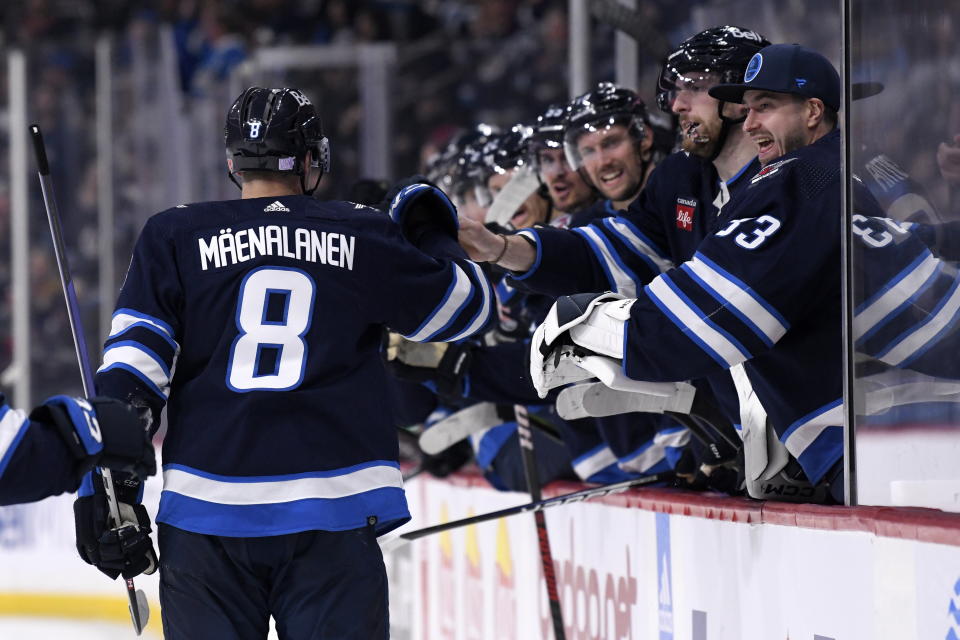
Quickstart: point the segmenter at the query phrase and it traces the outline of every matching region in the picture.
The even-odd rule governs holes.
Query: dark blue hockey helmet
[[[234,174],[246,171],[266,171],[299,175],[304,193],[311,194],[317,185],[308,190],[303,182],[305,175],[304,157],[311,151],[312,167],[320,169],[320,176],[329,171],[330,161],[329,143],[322,131],[321,121],[311,101],[300,90],[289,88],[274,88],[250,87],[239,96],[228,111],[224,133],[229,176],[239,186]]]
[[[771,43],[757,31],[735,26],[719,26],[707,29],[685,40],[665,59],[658,79],[657,104],[662,111],[670,113],[677,91],[685,85],[694,85],[705,74],[710,74],[717,83],[740,82],[753,55]]]
[[[564,130],[564,149],[568,164],[575,169],[580,168],[583,162],[576,144],[582,135],[606,129],[615,125],[625,126],[633,139],[639,141],[644,138],[646,129],[649,125],[649,116],[644,102],[636,92],[626,88],[619,87],[609,82],[600,82],[595,89],[575,98],[569,105]]]

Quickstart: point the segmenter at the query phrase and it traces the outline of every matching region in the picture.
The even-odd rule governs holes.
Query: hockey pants
[[[339,532],[313,531],[266,537],[239,538],[198,534],[159,523],[161,613],[165,640],[266,640],[270,615],[274,616],[279,640],[357,640],[386,639],[389,635],[386,571],[372,527]]]

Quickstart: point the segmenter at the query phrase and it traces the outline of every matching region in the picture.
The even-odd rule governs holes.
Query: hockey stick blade
[[[618,390],[609,388],[602,382],[575,385],[563,389],[557,397],[556,405],[558,414],[565,419],[571,420],[587,417],[602,417],[634,412],[662,413],[669,411],[689,414],[696,390],[692,385],[676,383],[673,394],[668,396],[661,393],[650,393]]]
[[[29,125],[29,132],[32,139],[47,218],[54,247],[54,251],[79,367],[84,394],[88,397],[96,396],[94,384],[93,369],[90,362],[80,315],[79,306],[71,274],[63,240],[62,228],[48,161],[42,134],[38,125]],[[130,614],[137,635],[141,634],[150,610],[143,616],[133,580],[127,578],[126,583]],[[122,521],[111,472],[106,468],[100,469],[111,518],[115,526],[121,526]],[[145,607],[146,601],[144,596],[143,601]]]
[[[469,517],[411,531],[383,540],[380,544],[382,550],[386,552],[395,550],[414,540],[446,531],[525,513],[541,511],[548,508],[585,501],[623,492],[631,489],[674,480],[674,472],[664,472],[643,477],[587,489],[496,511]]]
[[[536,173],[527,166],[523,166],[516,170],[501,191],[497,194],[487,212],[485,219],[487,223],[493,222],[503,227],[507,227],[515,213],[526,200],[530,196],[539,189],[540,183]]]
[[[128,607],[137,635],[141,635],[143,630],[149,621],[150,614],[149,605],[145,594],[142,588],[138,590],[134,588]],[[127,580],[132,588],[132,578]]]
[[[420,436],[418,442],[421,449],[424,453],[435,455],[445,450],[474,433],[483,429],[501,424],[505,421],[499,417],[495,403],[483,402],[466,408],[456,412],[428,427]]]

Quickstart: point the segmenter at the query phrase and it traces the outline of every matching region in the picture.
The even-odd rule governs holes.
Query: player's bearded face
[[[636,194],[643,182],[643,166],[637,151],[637,146],[625,125],[612,125],[595,131],[583,134],[577,141],[577,149],[588,177],[605,198],[616,201],[625,200]]]
[[[808,129],[805,125],[805,114],[804,101],[787,94],[756,91],[747,91],[743,96],[749,111],[743,127],[757,148],[760,165],[765,166],[785,154],[809,144],[811,140]]]
[[[689,74],[676,80],[675,89],[672,93],[671,109],[678,116],[681,149],[698,157],[709,158],[713,156],[722,133],[722,122],[718,113],[718,101],[708,95],[707,90],[719,82],[719,75],[705,73],[703,74]]]
[[[571,169],[561,148],[551,148],[547,147],[539,150],[537,154],[540,178],[547,187],[551,199],[556,209],[563,212],[572,212],[584,206],[591,197],[590,187],[584,182],[579,173]]]

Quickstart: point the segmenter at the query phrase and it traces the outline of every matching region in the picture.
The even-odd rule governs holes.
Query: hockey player
[[[76,491],[83,477],[96,465],[129,472],[143,478],[155,473],[154,452],[149,438],[134,410],[125,404],[109,398],[82,399],[56,395],[29,413],[9,406],[0,393],[0,505],[31,502],[62,493]]]
[[[651,172],[646,186],[622,216],[607,218],[572,232],[548,229],[527,230],[512,236],[496,236],[464,220],[459,238],[474,259],[491,260],[514,272],[515,279],[523,286],[556,296],[579,292],[609,290],[629,296],[661,272],[692,257],[701,241],[717,227],[722,209],[731,198],[748,187],[750,177],[760,169],[755,146],[740,127],[745,115],[744,107],[719,101],[706,94],[712,84],[740,80],[751,57],[768,42],[760,34],[738,26],[712,27],[687,39],[666,58],[658,83],[658,106],[675,114],[680,121],[682,153],[670,154]],[[709,377],[709,385],[732,423],[740,423],[738,397],[727,372]]]
[[[532,371],[542,392],[550,387],[552,356],[565,338],[571,340],[579,349],[621,359],[624,372],[632,378],[646,380],[680,380],[709,375],[743,362],[748,376],[779,437],[813,483],[826,479],[836,500],[843,494],[839,476],[842,453],[842,400],[840,354],[840,170],[837,114],[840,104],[840,81],[835,69],[822,55],[797,45],[771,45],[753,56],[741,83],[712,87],[709,94],[722,101],[744,102],[749,110],[743,129],[754,142],[763,168],[749,178],[749,184],[725,207],[720,225],[702,241],[692,258],[654,278],[633,297],[613,301],[609,295],[561,298],[531,343]]]
[[[542,184],[546,189],[554,210],[551,226],[562,228],[580,226],[596,216],[610,214],[595,211],[591,206],[596,199],[597,192],[585,182],[579,172],[572,169],[568,163],[563,148],[563,134],[566,121],[568,108],[562,105],[551,105],[544,113],[538,116],[529,145],[532,163]]]
[[[612,215],[617,210],[626,209],[639,195],[656,163],[653,133],[645,104],[634,91],[617,87],[611,83],[602,82],[595,89],[580,96],[571,102],[564,125],[564,152],[569,166],[582,172],[585,177],[607,200],[606,206]]]
[[[313,104],[300,90],[251,87],[243,92],[227,113],[225,135],[229,175],[241,188],[241,199],[179,206],[150,217],[139,238],[119,300],[97,380],[99,390],[116,397],[133,397],[149,406],[156,421],[164,405],[169,405],[159,514],[160,590],[165,638],[266,638],[271,615],[281,638],[387,638],[387,579],[376,537],[409,520],[399,467],[397,436],[384,389],[386,375],[379,356],[381,331],[387,325],[414,341],[458,341],[484,329],[494,317],[493,290],[478,266],[466,259],[456,243],[456,211],[440,190],[421,184],[407,186],[393,200],[390,215],[350,202],[321,202],[310,197],[329,165],[329,149]]]

